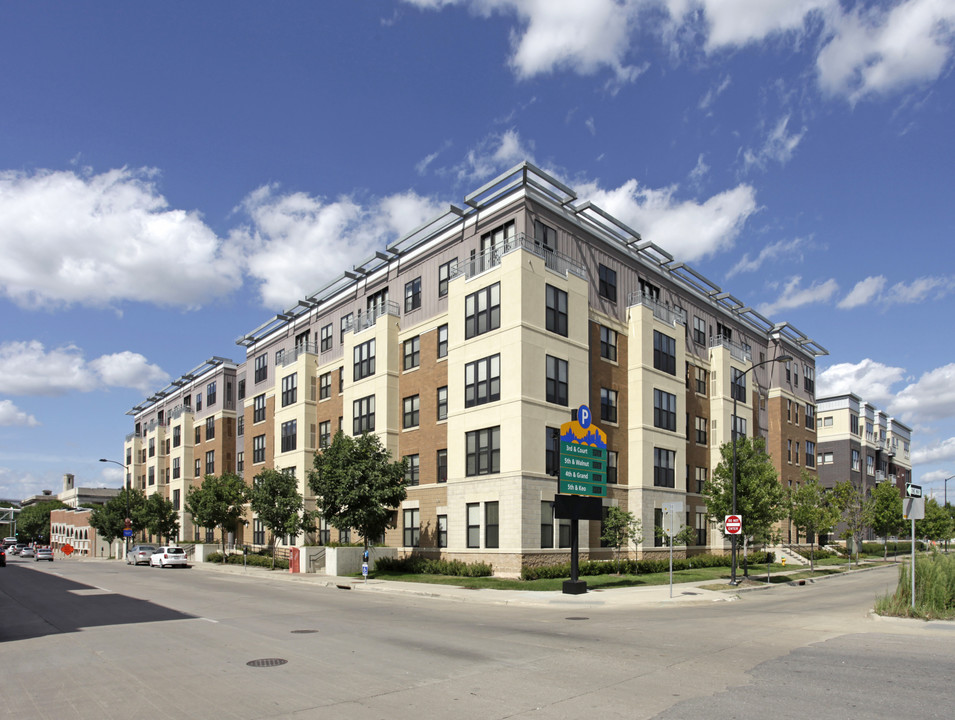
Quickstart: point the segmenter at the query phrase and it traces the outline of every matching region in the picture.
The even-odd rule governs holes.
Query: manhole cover
[[[297,630],[292,630],[291,633],[294,634],[307,634],[318,633],[318,631],[314,629],[301,629]]]
[[[263,659],[258,659],[247,662],[247,666],[254,667],[274,667],[286,664],[289,661],[279,658],[265,658]]]
[[[578,621],[589,620],[589,617],[567,617],[566,620],[573,621]]]

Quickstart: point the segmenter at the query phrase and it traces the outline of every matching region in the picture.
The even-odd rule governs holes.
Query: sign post
[[[906,488],[906,498],[903,502],[903,518],[911,520],[911,607],[915,609],[915,568],[916,564],[915,547],[916,543],[915,530],[915,521],[918,519],[924,519],[924,499],[921,492],[921,487],[907,483]]]
[[[678,531],[678,513],[683,513],[683,503],[678,501],[676,502],[664,503],[662,507],[663,513],[663,531],[669,540],[669,572],[670,598],[672,598],[673,582],[673,540]]]

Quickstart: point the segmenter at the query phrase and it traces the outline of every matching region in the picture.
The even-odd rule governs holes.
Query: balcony
[[[363,314],[359,313],[354,324],[354,333],[358,333],[375,325],[378,318],[388,315],[400,317],[400,309],[398,303],[393,301],[389,301],[384,303],[380,303],[371,307]]]
[[[295,346],[292,350],[286,351],[280,356],[277,364],[281,367],[285,367],[294,363],[303,355],[308,354],[319,355],[319,347],[317,343],[303,343]]]
[[[462,276],[469,279],[485,272],[501,264],[503,256],[520,249],[525,250],[544,260],[545,267],[559,274],[572,274],[585,280],[587,279],[587,272],[583,265],[560,253],[544,248],[540,242],[528,237],[523,232],[508,238],[504,242],[493,247],[481,254],[463,262],[458,262],[456,267],[452,268],[450,279]]]
[[[641,291],[638,291],[628,294],[628,307],[632,307],[640,305],[647,307],[651,309],[655,318],[671,326],[681,325],[686,326],[686,313],[683,309],[668,306],[661,303],[657,300]]]
[[[709,347],[722,347],[728,349],[732,358],[740,362],[748,363],[752,361],[752,354],[751,350],[729,340],[719,334],[715,338],[711,338]]]

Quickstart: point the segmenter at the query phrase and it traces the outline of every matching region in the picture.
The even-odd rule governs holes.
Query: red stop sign
[[[729,515],[725,517],[724,526],[727,534],[734,535],[740,534],[742,529],[742,520],[740,515]]]

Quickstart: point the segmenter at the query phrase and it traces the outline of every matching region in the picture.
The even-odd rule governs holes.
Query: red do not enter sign
[[[742,520],[740,515],[729,515],[725,517],[724,526],[727,534],[734,535],[740,534],[742,530]]]

